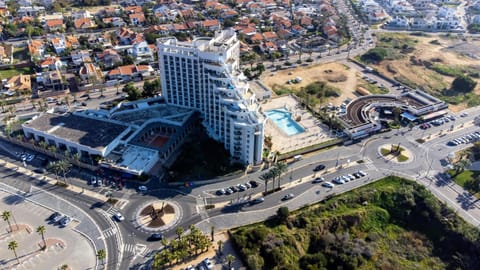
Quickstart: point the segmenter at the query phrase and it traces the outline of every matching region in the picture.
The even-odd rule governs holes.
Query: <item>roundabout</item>
[[[381,145],[378,149],[379,154],[385,159],[396,163],[403,164],[411,162],[413,160],[414,156],[412,152],[406,148],[401,146],[400,144],[383,144],[385,145]]]
[[[153,232],[160,231],[164,231],[169,229],[174,226],[180,221],[181,217],[181,208],[176,202],[164,200],[158,200],[154,201],[150,201],[146,203],[139,207],[137,212],[135,216],[135,221],[142,230]]]

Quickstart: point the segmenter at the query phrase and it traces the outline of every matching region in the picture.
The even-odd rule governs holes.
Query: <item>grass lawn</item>
[[[5,70],[0,70],[0,79],[7,79],[20,74],[31,74],[31,72],[30,68],[26,67],[28,68],[9,69]]]

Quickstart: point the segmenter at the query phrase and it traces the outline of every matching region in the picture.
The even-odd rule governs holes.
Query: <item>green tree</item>
[[[46,241],[45,239],[45,235],[44,235],[46,231],[46,230],[45,226],[41,225],[37,227],[36,232],[40,235],[41,235],[44,246],[43,249],[46,249],[47,247]]]
[[[177,227],[175,230],[178,240],[180,240],[184,231],[185,230],[181,227]]]
[[[281,222],[285,222],[289,216],[290,213],[288,207],[280,207],[277,211],[277,216]]]
[[[102,263],[103,266],[105,263],[105,261],[104,261],[106,258],[106,251],[104,249],[100,249],[99,251],[98,249],[96,256]]]
[[[387,51],[383,48],[374,48],[372,49],[371,49],[363,55],[361,56],[361,60],[367,63],[378,63],[384,60],[387,54]]]
[[[451,88],[453,91],[461,93],[468,93],[474,90],[477,84],[478,83],[468,76],[464,75],[459,75],[461,76],[456,77],[452,83]]]
[[[8,243],[8,249],[13,251],[13,252],[18,264],[20,264],[20,262],[18,258],[18,256],[16,252],[17,247],[18,249],[18,243],[16,241],[12,241]]]
[[[142,96],[142,97],[146,98],[148,97],[152,97],[157,94],[161,92],[161,83],[159,78],[157,78],[157,79],[149,81],[144,81]]]
[[[10,211],[6,211],[6,210],[2,212],[2,216],[3,220],[7,222],[9,226],[10,230],[10,234],[13,231],[12,228],[11,224],[10,219],[12,215]]]
[[[135,85],[131,82],[129,82],[123,87],[122,91],[126,93],[127,93],[128,97],[126,98],[130,101],[134,101],[137,100],[141,98],[141,94],[138,88],[134,86]]]

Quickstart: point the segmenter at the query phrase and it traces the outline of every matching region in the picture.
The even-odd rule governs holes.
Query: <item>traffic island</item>
[[[147,203],[140,207],[138,212],[136,220],[138,224],[143,229],[149,231],[161,231],[166,230],[170,228],[176,224],[180,220],[181,212],[180,208],[175,202],[167,201],[161,200],[163,201],[155,201]]]
[[[389,145],[384,145],[379,148],[379,153],[380,151],[381,156],[390,161],[396,162],[399,163],[404,163],[408,162],[412,160],[413,156],[412,152],[405,148],[400,146],[400,144],[396,145],[395,144],[391,144]]]

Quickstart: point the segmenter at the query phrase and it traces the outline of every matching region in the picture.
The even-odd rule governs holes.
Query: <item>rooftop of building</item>
[[[61,138],[96,149],[103,149],[128,128],[127,126],[98,119],[91,118],[73,114],[64,114],[64,115],[49,113],[45,113],[24,124],[24,126],[49,134],[56,137]]]

